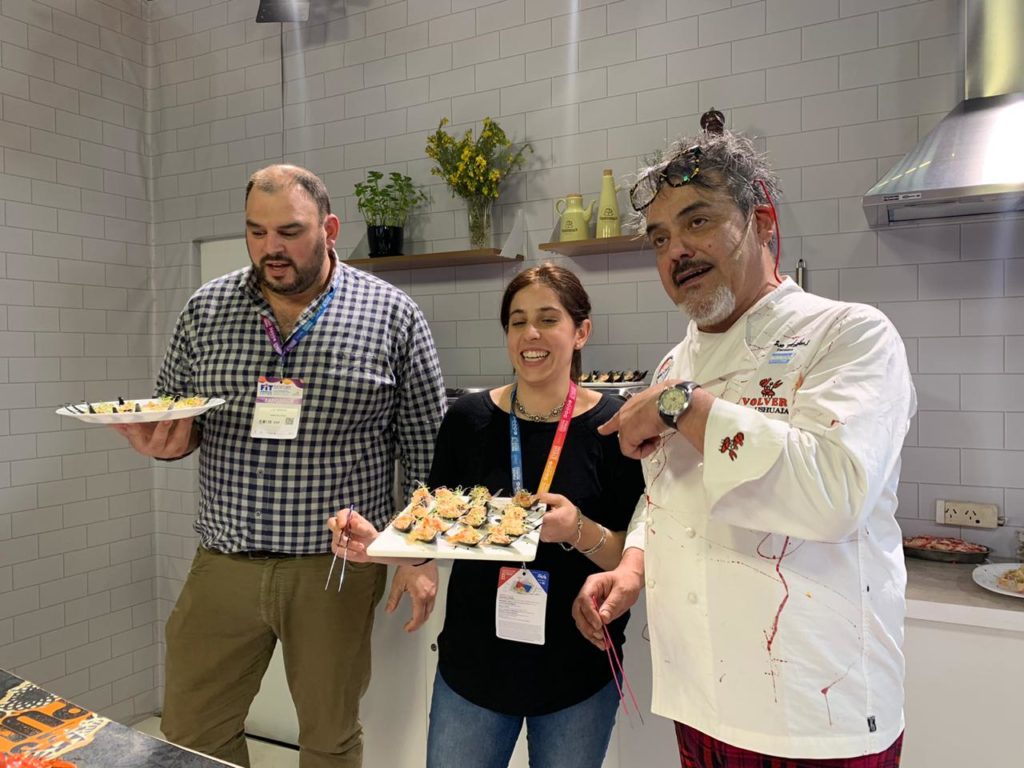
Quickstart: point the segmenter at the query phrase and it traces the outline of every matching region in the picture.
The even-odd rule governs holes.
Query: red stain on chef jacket
[[[769,661],[769,674],[772,678],[773,690],[777,702],[776,678],[778,674],[777,664],[781,661],[773,656],[772,648],[779,630],[781,616],[790,596],[789,587],[781,568],[783,560],[786,556],[790,541],[789,537],[785,536],[780,553],[776,555],[768,555],[761,551],[762,545],[770,538],[771,534],[767,534],[759,543],[757,549],[757,554],[764,559],[775,560],[775,570],[784,588],[784,595],[777,609],[770,629],[764,631]]]
[[[744,433],[738,432],[732,437],[725,437],[722,441],[720,447],[720,453],[724,454],[728,454],[731,461],[736,461],[738,449],[744,445]]]
[[[829,726],[833,725],[828,697],[830,690],[836,685],[846,678],[853,665],[852,662],[844,673],[838,678],[830,683],[820,690],[820,693],[824,696],[827,711]]]

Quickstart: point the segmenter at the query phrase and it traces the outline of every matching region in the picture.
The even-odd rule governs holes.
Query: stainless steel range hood
[[[1024,211],[1024,21],[1024,3],[1019,0],[964,0],[965,100],[956,107],[862,198],[866,214],[877,209],[877,227],[918,220]]]

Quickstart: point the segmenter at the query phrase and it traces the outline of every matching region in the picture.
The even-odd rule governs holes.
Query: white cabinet
[[[1021,701],[1024,694],[1024,636],[1021,632],[915,619],[906,621],[905,651],[907,660],[906,709],[906,731],[902,764],[904,768],[998,768],[1021,765],[1024,760],[1024,747],[1021,738]]]

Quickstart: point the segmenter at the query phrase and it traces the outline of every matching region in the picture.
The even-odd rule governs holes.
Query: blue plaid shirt
[[[205,548],[226,552],[261,550],[295,554],[330,552],[326,518],[342,507],[353,506],[381,529],[393,513],[394,460],[401,459],[407,480],[407,497],[414,482],[428,477],[435,436],[444,410],[444,390],[441,372],[429,327],[417,305],[404,293],[384,281],[335,261],[331,278],[335,296],[312,330],[282,362],[266,336],[260,317],[275,319],[250,266],[204,284],[191,298],[180,315],[156,383],[157,393],[224,397],[227,403],[200,416],[200,501],[195,527]],[[302,378],[304,387],[299,435],[293,440],[255,439],[250,436],[258,376]],[[297,329],[323,305],[327,289],[305,309],[294,325]]]

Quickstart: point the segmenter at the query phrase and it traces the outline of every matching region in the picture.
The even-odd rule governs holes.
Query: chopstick
[[[345,538],[345,546],[343,554],[343,562],[339,579],[338,592],[340,592],[344,580],[348,557],[348,551],[349,537],[351,530],[351,511],[355,510],[350,510],[347,516],[345,525],[342,529],[342,533]],[[338,556],[336,551],[332,560],[324,590],[328,589]]]
[[[628,692],[640,722],[643,726],[644,721],[635,695],[618,653],[615,649],[607,626],[602,623],[602,629],[604,637],[605,648],[618,692],[623,711],[628,718],[630,716],[623,688]],[[592,596],[592,601],[595,611],[600,611],[596,598]],[[622,683],[618,682],[621,674]]]

